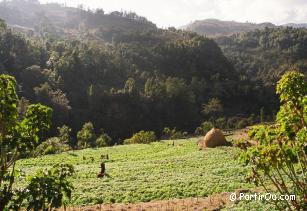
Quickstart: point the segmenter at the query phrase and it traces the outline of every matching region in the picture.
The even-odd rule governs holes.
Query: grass
[[[196,144],[196,139],[189,139],[187,140],[176,140],[174,147],[167,141],[145,145],[127,145],[93,149],[89,149],[36,158],[26,159],[19,161],[17,167],[20,168],[28,174],[33,174],[37,170],[42,168],[46,169],[57,163],[68,163],[74,165],[76,173],[71,179],[75,188],[72,201],[72,205],[84,205],[104,203],[125,202],[145,202],[155,200],[195,197],[205,197],[215,193],[227,192],[231,192],[239,188],[253,189],[254,186],[245,182],[244,176],[247,170],[238,163],[234,158],[238,152],[238,148],[228,147],[223,147],[199,151]],[[99,180],[96,175],[100,172],[101,154],[109,154],[110,160],[106,163],[107,177]],[[22,185],[23,181],[21,177],[17,185]],[[94,162],[89,158],[94,157]]]

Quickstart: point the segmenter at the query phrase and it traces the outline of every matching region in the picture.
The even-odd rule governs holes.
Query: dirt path
[[[179,199],[159,201],[149,202],[145,203],[129,204],[117,203],[119,204],[112,204],[98,205],[83,207],[75,208],[71,208],[65,209],[68,211],[111,211],[115,210],[124,211],[148,211],[146,210],[153,211],[196,211],[209,210],[207,211],[219,210],[223,208],[228,205],[235,203],[230,201],[229,197],[231,193],[226,192],[226,193],[215,194],[205,198],[197,198]],[[236,192],[238,193],[245,190],[237,190]]]

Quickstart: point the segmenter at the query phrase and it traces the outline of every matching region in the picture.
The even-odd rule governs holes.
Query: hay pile
[[[227,146],[229,145],[224,136],[221,130],[214,128],[213,127],[200,141],[199,139],[198,145],[200,149],[209,148],[213,148],[219,146]]]

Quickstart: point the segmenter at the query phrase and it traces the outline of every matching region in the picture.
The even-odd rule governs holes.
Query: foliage
[[[64,125],[62,127],[58,127],[58,137],[61,143],[64,144],[70,144],[71,142],[71,136],[70,134],[72,130],[68,126]]]
[[[200,126],[196,128],[195,133],[197,135],[204,135],[211,130],[214,126],[212,122],[206,121],[204,122],[200,125]]]
[[[269,192],[270,186],[273,185],[280,194],[287,194],[291,193],[296,195],[296,199],[292,201],[285,201],[275,202],[275,206],[280,210],[288,209],[291,210],[306,210],[307,206],[306,196],[307,190],[306,174],[307,164],[307,149],[306,145],[307,135],[306,125],[307,121],[307,85],[304,74],[292,71],[285,74],[278,83],[277,88],[277,92],[280,96],[280,100],[282,104],[276,118],[276,123],[271,125],[261,125],[253,128],[249,133],[252,138],[258,141],[258,145],[249,148],[241,154],[241,158],[245,163],[250,165],[252,169],[252,173],[249,178],[257,184],[262,185]],[[269,180],[271,184],[267,184],[265,180]]]
[[[18,108],[18,102],[19,100],[16,91],[16,81],[12,76],[4,75],[0,75],[0,143],[0,187],[0,210],[5,209],[15,193],[14,186],[16,174],[15,173],[15,165],[17,160],[26,153],[31,153],[39,143],[39,139],[50,126],[52,110],[49,108],[38,104],[29,106],[23,118],[19,119]]]
[[[217,128],[221,129],[225,129],[227,125],[227,121],[225,117],[220,117],[222,118],[219,118],[214,121],[214,126]]]
[[[95,137],[96,137],[93,125],[91,122],[87,122],[89,123],[85,123],[80,131],[77,133],[78,145],[79,148],[82,149],[90,147],[94,147],[95,145]]]
[[[254,91],[240,92],[239,87],[249,90],[252,85],[247,78],[242,83],[236,71],[224,56],[217,44],[212,40],[190,32],[172,29],[158,29],[147,22],[141,21],[135,14],[119,15],[110,15],[88,11],[82,11],[84,19],[80,20],[80,16],[73,13],[66,12],[66,8],[54,5],[51,12],[48,4],[43,7],[49,23],[37,24],[32,35],[20,35],[9,29],[0,29],[0,72],[6,72],[18,78],[22,96],[26,100],[47,105],[53,109],[52,126],[48,137],[57,136],[57,128],[66,125],[72,129],[70,146],[75,148],[77,133],[85,122],[91,121],[96,128],[104,128],[106,133],[113,138],[111,145],[141,130],[151,130],[160,135],[166,126],[191,133],[201,122],[201,105],[217,97],[223,104],[225,117],[234,113],[241,112],[242,108],[237,108],[238,99],[245,99],[238,104],[244,108],[243,113],[258,112],[261,104],[256,96],[250,97]],[[67,15],[67,24],[58,25],[53,19],[62,13]],[[28,3],[17,4],[9,2],[13,11],[20,6]],[[81,36],[65,35],[67,29]],[[34,19],[31,15],[26,22],[40,20],[43,17]],[[3,8],[0,2],[0,16],[8,14],[1,12]],[[42,5],[36,4],[37,11],[41,9]],[[8,16],[8,20],[20,18]],[[20,10],[27,17],[27,11]],[[28,5],[26,10],[34,6]],[[253,107],[244,105],[251,103]]]
[[[212,100],[211,98],[207,104],[203,104],[202,111],[205,115],[210,115],[214,117],[216,117],[223,112],[223,106],[220,100],[216,98],[212,98]]]
[[[187,132],[183,132],[176,130],[176,128],[171,129],[167,127],[165,128],[164,128],[163,132],[163,136],[167,139],[172,139],[170,140],[177,139],[182,139],[187,137]]]
[[[157,138],[154,132],[152,131],[140,131],[132,136],[131,138],[124,140],[124,144],[149,144],[149,143],[157,141]]]
[[[99,147],[103,147],[110,146],[112,141],[112,138],[107,134],[103,131],[102,131],[101,135],[96,139],[96,146]]]
[[[187,137],[187,132],[178,131],[176,128],[171,129],[167,127],[165,128],[164,128],[163,132],[165,137],[168,139],[182,139]]]
[[[60,165],[54,165],[51,169],[43,171],[44,170],[39,170],[35,175],[27,178],[29,184],[27,186],[23,191],[21,195],[22,197],[27,199],[26,203],[27,210],[52,210],[52,208],[60,208],[63,204],[66,205],[71,197],[73,188],[71,183],[66,179],[74,174],[74,169],[72,165],[62,164]]]
[[[41,155],[56,154],[70,150],[70,146],[62,142],[62,140],[58,137],[52,137],[41,143],[35,150],[34,155],[36,156]]]

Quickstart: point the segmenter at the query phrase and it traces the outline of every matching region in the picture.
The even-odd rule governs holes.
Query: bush
[[[57,164],[51,169],[43,171],[44,170],[39,170],[35,175],[27,178],[29,185],[18,195],[22,196],[21,198],[16,200],[21,204],[24,199],[27,199],[26,204],[27,210],[54,210],[51,208],[59,208],[63,205],[67,205],[71,197],[73,188],[72,184],[66,179],[74,174],[74,170],[73,166],[66,164]],[[16,208],[21,206],[16,206],[17,203],[15,203]]]
[[[64,125],[61,127],[56,128],[58,129],[58,136],[60,140],[60,142],[64,144],[68,144],[68,146],[71,142],[71,138],[70,134],[72,130],[72,129],[65,125]]]
[[[110,146],[111,144],[112,139],[111,138],[109,135],[103,132],[102,133],[96,140],[96,146],[99,147],[103,147]]]
[[[225,129],[227,124],[225,123],[227,123],[226,118],[222,117],[224,118],[220,118],[216,119],[215,124],[214,124],[216,128],[223,129]]]
[[[163,133],[163,137],[167,139],[182,139],[187,137],[187,132],[185,132],[177,131],[176,128],[171,129],[167,127],[165,129],[164,127]]]
[[[267,192],[272,190],[272,186],[275,187],[272,191],[277,190],[280,195],[286,195],[293,194],[297,197],[293,200],[276,201],[272,200],[278,210],[307,210],[307,189],[306,174],[307,164],[306,160],[307,154],[306,146],[307,134],[307,84],[304,75],[297,72],[287,72],[278,83],[277,88],[277,92],[280,96],[281,106],[274,124],[268,125],[260,125],[253,127],[249,133],[252,139],[258,141],[257,145],[248,148],[242,152],[240,157],[244,164],[251,168],[251,171],[248,179],[263,187]],[[271,184],[266,182],[271,180]]]
[[[244,128],[249,125],[251,124],[251,118],[234,117],[232,117],[227,120],[227,128],[232,129],[240,129]]]
[[[152,131],[143,131],[143,130],[135,134],[129,139],[124,140],[124,144],[149,144],[149,143],[157,141],[157,138],[154,132]]]
[[[34,153],[35,156],[41,155],[56,154],[66,151],[70,150],[70,149],[69,145],[65,144],[61,142],[60,138],[56,137],[51,137],[53,138],[50,138],[46,141],[40,144],[36,149]]]
[[[77,134],[78,144],[78,148],[81,149],[87,148],[90,147],[94,147],[95,145],[96,136],[95,133],[93,124],[90,122],[86,123],[85,123],[82,128]]]
[[[196,128],[195,133],[197,135],[204,135],[211,130],[214,126],[212,123],[213,122],[206,121],[204,122],[200,125],[200,126]]]

